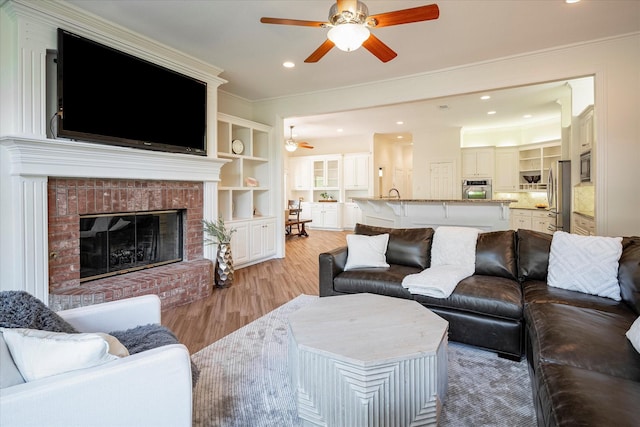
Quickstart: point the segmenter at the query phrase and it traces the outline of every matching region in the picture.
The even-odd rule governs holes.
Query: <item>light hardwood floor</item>
[[[309,238],[293,236],[286,239],[286,258],[271,260],[235,271],[234,283],[231,287],[223,289],[214,289],[212,295],[207,298],[162,312],[162,324],[171,329],[192,354],[287,302],[301,294],[318,295],[318,255],[322,252],[346,245],[346,236],[349,232],[309,230]]]

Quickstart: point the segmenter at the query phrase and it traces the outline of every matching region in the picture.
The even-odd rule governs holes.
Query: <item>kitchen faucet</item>
[[[398,199],[402,198],[400,196],[399,190],[396,188],[391,188],[388,193],[388,197],[391,197],[391,194],[394,190],[396,194]]]

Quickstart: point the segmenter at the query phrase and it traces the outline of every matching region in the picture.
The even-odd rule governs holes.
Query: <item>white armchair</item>
[[[142,426],[156,427],[161,426],[192,426],[192,390],[190,357],[187,348],[179,343],[160,347],[139,353],[98,366],[66,373],[8,387],[0,390],[0,425],[4,427],[19,426],[77,426],[81,427]],[[155,294],[57,312],[80,332],[106,332],[129,329],[141,325],[160,322],[160,299]]]

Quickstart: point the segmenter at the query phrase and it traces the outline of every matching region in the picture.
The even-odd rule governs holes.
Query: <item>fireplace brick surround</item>
[[[213,282],[212,262],[203,256],[203,186],[202,182],[122,179],[102,179],[62,178],[50,177],[47,184],[49,243],[49,304],[54,310],[58,310],[105,302],[147,294],[157,294],[161,299],[163,309],[188,303],[210,295]],[[153,268],[86,282],[80,284],[80,215],[108,213],[139,212],[167,209],[184,209],[183,261]]]

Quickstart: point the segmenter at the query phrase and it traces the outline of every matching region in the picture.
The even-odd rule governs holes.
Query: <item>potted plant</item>
[[[217,244],[215,274],[215,285],[222,288],[231,286],[233,282],[234,270],[231,249],[231,242],[232,234],[237,230],[234,228],[227,228],[222,217],[219,217],[217,221],[210,221],[203,218],[203,228],[206,235],[205,240],[206,244]]]

